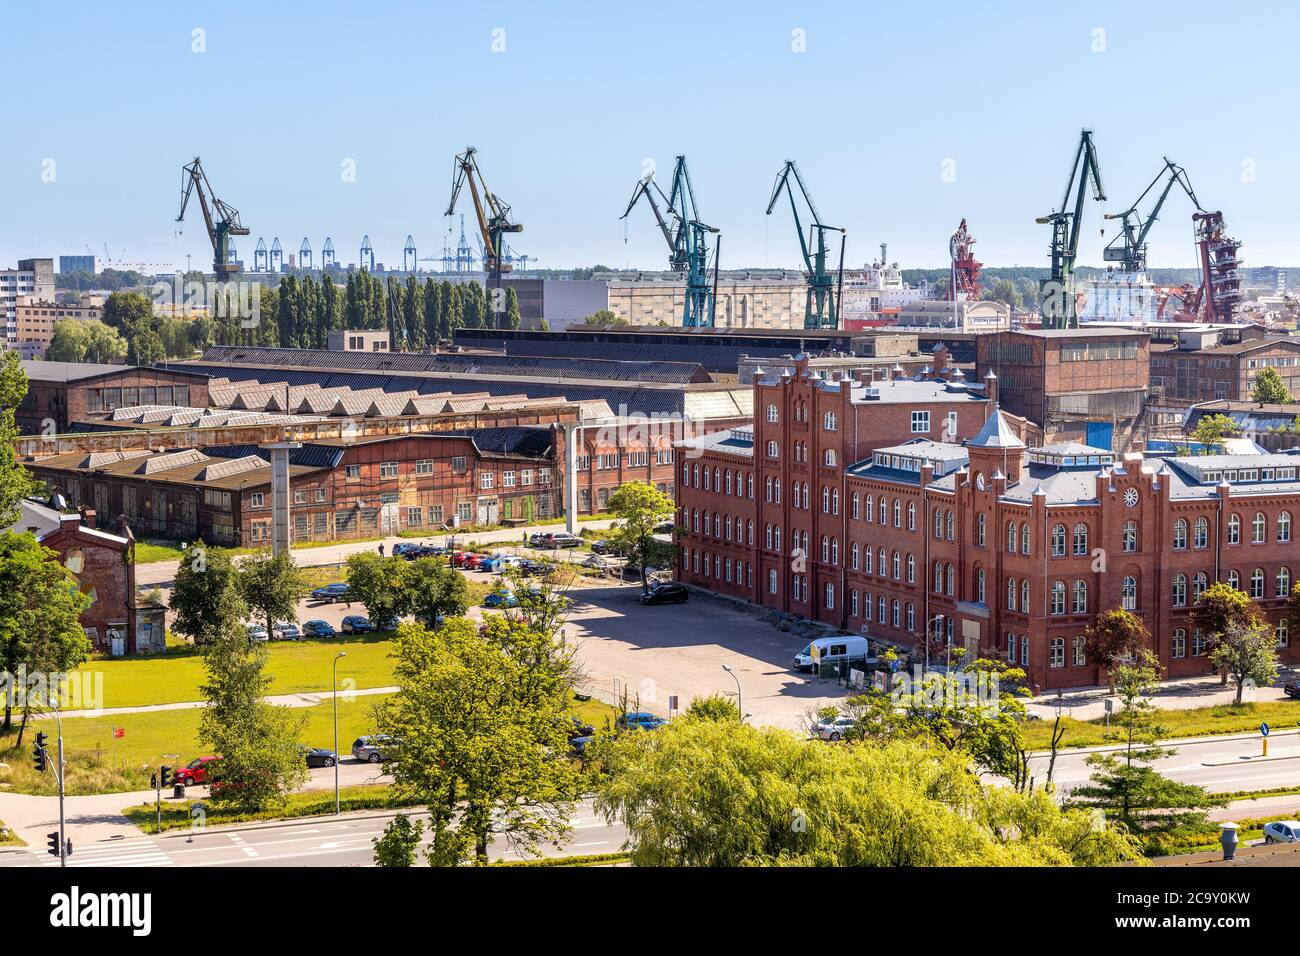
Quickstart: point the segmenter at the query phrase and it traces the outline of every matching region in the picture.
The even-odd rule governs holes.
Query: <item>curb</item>
[[[212,826],[205,826],[198,831],[191,828],[173,828],[160,834],[141,831],[141,835],[154,839],[166,839],[187,838],[195,833],[214,833],[237,832],[311,825],[329,821],[375,819],[391,818],[403,813],[422,813],[427,811],[427,806],[421,805],[382,811],[350,811],[339,815],[325,814],[302,817],[296,817]]]
[[[1209,761],[1202,762],[1202,766],[1211,767],[1236,766],[1243,766],[1247,764],[1271,762],[1300,759],[1300,754],[1267,757],[1261,756],[1244,756],[1231,760]]]
[[[1212,741],[1225,741],[1259,739],[1258,731],[1252,732],[1238,732],[1220,735],[1202,735],[1191,737],[1162,739],[1155,742],[1155,746],[1187,746],[1205,743]],[[1108,745],[1088,747],[1062,748],[1057,751],[1057,756],[1090,753],[1106,753],[1123,751],[1128,748],[1123,745]],[[1300,728],[1292,728],[1271,733],[1269,738],[1300,735]],[[1038,750],[1030,752],[1029,756],[1051,756],[1051,750]]]

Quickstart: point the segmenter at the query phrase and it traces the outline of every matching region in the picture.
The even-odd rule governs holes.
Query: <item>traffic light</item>
[[[161,766],[161,776],[160,785],[162,788],[166,788],[172,785],[173,779],[172,768],[168,766]]]
[[[48,738],[46,734],[42,732],[36,734],[36,739],[33,751],[34,763],[36,771],[40,773],[46,772],[47,768],[47,754],[46,745]]]
[[[65,838],[65,858],[70,858],[73,852],[73,846],[71,838]]]
[[[58,832],[50,832],[47,836],[48,853],[53,856],[58,857],[60,854],[59,848],[60,840]]]

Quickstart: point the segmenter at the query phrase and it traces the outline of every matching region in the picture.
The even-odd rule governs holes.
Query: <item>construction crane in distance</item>
[[[267,271],[267,260],[268,252],[264,239],[260,236],[254,252],[254,272],[263,272]]]
[[[1180,185],[1198,212],[1203,211],[1184,170],[1168,158],[1164,156],[1164,166],[1129,209],[1119,213],[1105,214],[1107,220],[1122,219],[1121,231],[1104,249],[1103,257],[1105,261],[1120,263],[1120,270],[1127,273],[1142,273],[1147,269],[1147,237],[1174,185]],[[1165,176],[1166,181],[1153,206],[1144,219],[1137,208]]]
[[[418,263],[417,250],[412,236],[408,234],[403,250],[403,272],[418,271]]]
[[[363,238],[359,253],[359,260],[358,264],[359,268],[364,269],[370,272],[374,272],[375,266],[375,262],[373,249],[367,233]]]
[[[842,299],[843,265],[847,229],[828,225],[822,222],[821,217],[794,161],[788,159],[777,176],[766,212],[770,216],[783,189],[788,195],[805,266],[807,289],[804,327],[808,329],[839,328],[839,304]],[[827,271],[828,252],[826,238],[827,232],[839,232],[841,236],[838,277]],[[807,237],[804,232],[792,178],[811,216]]]
[[[489,189],[478,165],[476,157],[477,149],[468,145],[464,152],[456,156],[454,161],[452,191],[445,215],[452,216],[462,188],[468,184],[484,247],[484,269],[499,288],[501,273],[511,271],[513,265],[504,260],[503,234],[523,232],[523,224],[511,221],[511,207]]]
[[[322,271],[326,271],[332,268],[337,268],[337,263],[331,237],[327,236],[323,246],[321,258],[321,267]]]
[[[250,235],[250,230],[242,225],[238,210],[219,199],[212,189],[198,156],[183,168],[181,207],[175,222],[182,222],[192,193],[197,192],[206,227],[214,253],[214,272],[218,281],[224,281],[240,271],[239,263],[232,261],[232,245],[229,237]]]
[[[685,155],[678,155],[675,160],[672,186],[667,196],[654,181],[653,172],[640,179],[620,219],[626,219],[638,201],[644,197],[650,205],[658,226],[669,248],[669,266],[672,271],[686,273],[686,287],[683,308],[683,328],[714,327],[720,248],[720,230],[700,220]],[[712,276],[710,280],[710,260],[707,237],[711,234],[716,237],[712,258]],[[656,193],[663,204],[662,210],[655,198]]]
[[[303,238],[299,251],[299,259],[298,264],[299,268],[309,271],[312,269],[312,250],[307,237]]]
[[[1078,311],[1073,278],[1085,198],[1089,180],[1093,185],[1093,199],[1102,203],[1106,198],[1090,129],[1083,129],[1059,210],[1036,219],[1036,223],[1053,225],[1050,277],[1040,281],[1040,307],[1044,329],[1076,328],[1078,324]]]
[[[283,250],[280,241],[277,237],[273,237],[273,242],[269,252],[268,263],[268,271],[274,273],[280,273],[283,269]]]

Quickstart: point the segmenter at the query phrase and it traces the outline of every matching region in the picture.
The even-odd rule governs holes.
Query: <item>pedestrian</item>
[[[378,553],[380,557],[384,557],[385,549],[384,544],[381,542],[378,546]]]
[[[522,537],[521,546],[527,546],[528,542],[528,533],[524,530]]]

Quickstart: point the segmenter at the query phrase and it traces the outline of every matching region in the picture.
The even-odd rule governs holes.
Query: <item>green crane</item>
[[[227,281],[241,269],[237,262],[233,262],[231,236],[247,236],[251,231],[242,225],[238,210],[218,198],[212,190],[200,158],[196,156],[192,162],[183,166],[181,206],[175,222],[182,222],[192,193],[197,195],[206,228],[214,253],[213,270],[218,281]]]
[[[1100,202],[1106,199],[1090,129],[1083,129],[1081,135],[1060,209],[1037,219],[1036,223],[1053,225],[1050,278],[1040,281],[1040,306],[1044,329],[1078,328],[1078,319],[1073,277],[1084,205],[1089,179],[1093,185],[1093,199]]]
[[[702,222],[699,218],[685,156],[680,154],[676,159],[670,194],[666,196],[654,180],[653,171],[638,181],[631,198],[620,219],[626,219],[639,200],[645,198],[652,210],[659,228],[669,248],[669,265],[673,272],[686,272],[686,287],[683,308],[683,327],[714,327],[720,241],[719,230]],[[712,279],[710,275],[709,252],[707,238],[710,233],[717,236],[712,261]]]
[[[1104,249],[1104,260],[1108,262],[1118,262],[1122,271],[1129,273],[1145,272],[1147,265],[1147,237],[1174,185],[1180,185],[1198,211],[1203,211],[1190,184],[1184,169],[1164,156],[1164,166],[1129,209],[1119,213],[1104,215],[1105,220],[1122,219],[1121,232]],[[1167,180],[1145,220],[1138,211],[1138,206],[1166,175]]]
[[[839,328],[839,304],[842,298],[843,266],[846,231],[843,227],[835,227],[824,224],[795,162],[788,159],[777,176],[766,212],[770,216],[784,188],[789,199],[806,271],[807,288],[804,327],[808,329]],[[828,252],[826,234],[838,231],[841,235],[840,255],[838,277],[827,271]],[[805,236],[792,178],[812,218]]]

